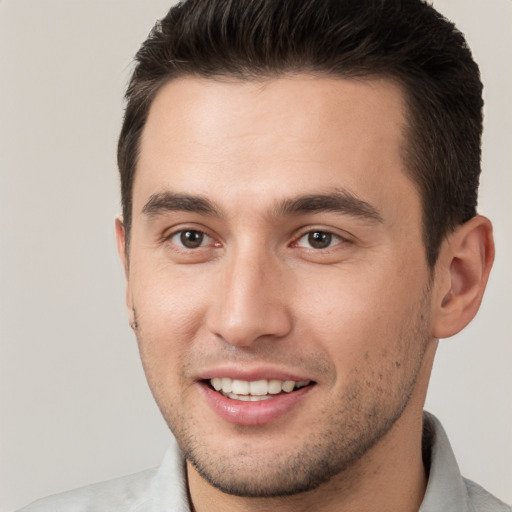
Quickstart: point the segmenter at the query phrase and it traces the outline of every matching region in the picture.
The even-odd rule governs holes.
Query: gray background
[[[170,1],[154,0],[0,0],[0,512],[5,512],[41,496],[157,465],[166,447],[169,435],[146,385],[124,309],[124,281],[115,250],[113,220],[119,211],[115,146],[122,113],[122,97],[132,57],[156,19],[166,12]],[[448,431],[464,474],[480,483],[508,502],[512,502],[512,225],[512,101],[512,0],[436,0],[433,4],[454,21],[467,36],[486,83],[486,124],[480,211],[494,220],[498,255],[484,303],[476,321],[460,335],[441,342],[426,407],[439,416]]]

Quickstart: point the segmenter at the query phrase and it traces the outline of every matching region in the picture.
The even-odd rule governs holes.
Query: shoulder
[[[120,512],[138,512],[145,509],[144,504],[149,502],[151,498],[150,486],[157,472],[156,468],[123,477],[91,485],[74,490],[40,499],[16,512]]]
[[[185,460],[175,441],[172,441],[159,467],[119,478],[91,485],[39,500],[16,512],[158,512],[162,510],[183,511],[190,511],[186,481]]]
[[[463,479],[466,485],[468,497],[471,504],[476,512],[512,512],[512,507],[506,504],[488,492],[478,484],[468,479]]]
[[[433,415],[425,413],[424,417],[423,446],[423,456],[425,463],[429,469],[429,476],[426,491],[420,512],[512,512],[512,508],[472,481],[462,476],[449,441],[441,424]]]

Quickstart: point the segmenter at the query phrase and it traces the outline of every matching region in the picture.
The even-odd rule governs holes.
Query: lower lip
[[[276,420],[285,415],[292,409],[297,406],[302,399],[311,391],[314,385],[309,385],[289,393],[284,393],[277,395],[273,398],[254,402],[231,399],[214,390],[205,383],[201,381],[200,388],[207,401],[211,407],[220,417],[229,422],[234,424],[248,426],[266,424]]]

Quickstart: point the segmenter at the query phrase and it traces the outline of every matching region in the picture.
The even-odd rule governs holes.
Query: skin
[[[421,457],[422,410],[438,338],[452,335],[466,325],[477,311],[492,261],[491,223],[479,215],[446,238],[435,270],[428,268],[422,238],[421,205],[417,190],[406,174],[402,154],[405,127],[404,102],[400,88],[384,78],[361,81],[297,75],[256,82],[184,78],[165,84],[153,102],[144,132],[133,192],[133,216],[129,256],[125,252],[125,234],[121,218],[116,223],[119,250],[127,275],[127,303],[149,385],[165,418],[186,456],[190,495],[194,510],[418,510],[427,483]],[[225,370],[287,372],[315,382],[311,389],[284,415],[260,425],[239,425],[221,418],[205,400],[200,377]],[[180,234],[186,229],[205,234],[199,248],[184,247]],[[332,236],[325,249],[311,246],[311,231]],[[297,208],[297,197],[319,195],[316,209]],[[342,208],[327,208],[326,196],[342,198]]]

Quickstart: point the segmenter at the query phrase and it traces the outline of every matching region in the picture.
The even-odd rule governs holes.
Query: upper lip
[[[219,366],[201,371],[197,375],[197,380],[209,380],[216,377],[242,380],[247,381],[270,380],[274,379],[284,381],[313,381],[311,377],[304,374],[275,367],[267,366],[263,366],[251,368],[244,368],[240,366],[226,365]]]

